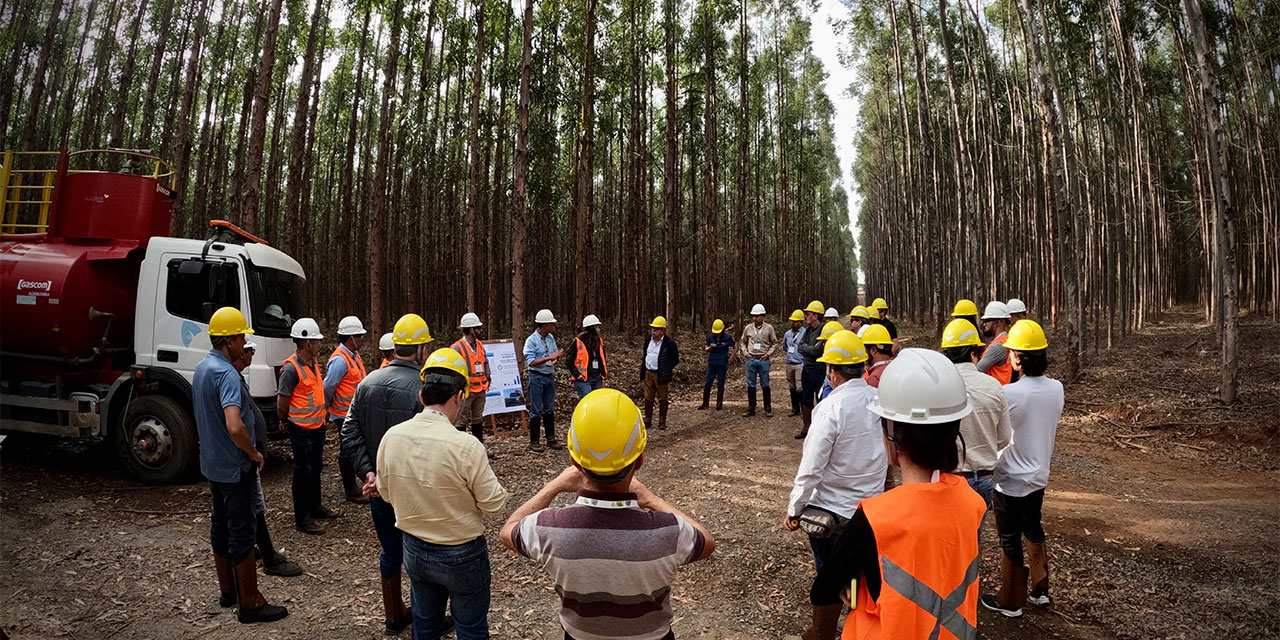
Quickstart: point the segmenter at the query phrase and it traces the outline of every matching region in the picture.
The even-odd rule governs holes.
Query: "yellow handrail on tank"
[[[39,234],[47,231],[55,179],[57,174],[56,162],[53,168],[19,168],[14,164],[21,159],[35,160],[40,156],[60,156],[60,151],[21,151],[5,150],[0,168],[0,215],[4,216],[0,228],[1,234]],[[174,170],[168,162],[145,151],[122,149],[90,149],[68,153],[68,173],[90,173],[98,170],[70,168],[72,160],[94,154],[114,154],[128,157],[122,169],[117,170],[150,177],[172,190],[174,181]],[[33,208],[35,223],[21,221],[24,217],[30,221]],[[28,181],[24,176],[31,176],[36,179]],[[140,159],[144,164],[133,164]]]

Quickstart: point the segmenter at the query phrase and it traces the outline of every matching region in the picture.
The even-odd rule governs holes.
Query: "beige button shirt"
[[[483,445],[469,433],[458,431],[442,412],[426,409],[409,420],[390,428],[383,437],[377,452],[378,492],[395,508],[397,528],[426,542],[444,545],[457,545],[470,541],[484,534],[484,516],[496,517],[504,514],[508,493],[499,483],[490,466]]]
[[[758,327],[752,322],[748,322],[741,335],[740,346],[743,356],[757,358],[770,358],[779,345],[779,341],[771,324],[763,323]]]
[[[974,411],[960,421],[960,432],[964,439],[965,449],[960,450],[960,465],[958,470],[966,472],[992,470],[996,465],[998,452],[1010,443],[1012,435],[1010,416],[1003,386],[994,378],[978,371],[975,365],[968,363],[962,363],[955,365],[964,382]]]

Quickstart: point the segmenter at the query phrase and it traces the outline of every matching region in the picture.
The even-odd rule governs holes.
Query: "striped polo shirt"
[[[640,508],[633,493],[603,493],[581,490],[575,503],[565,507],[545,509],[524,518],[511,536],[517,552],[542,564],[554,580],[561,603],[561,624],[574,640],[600,640],[611,638],[638,640],[659,640],[668,634],[673,616],[669,594],[678,567],[698,559],[706,543],[703,534],[682,518],[673,514]]]

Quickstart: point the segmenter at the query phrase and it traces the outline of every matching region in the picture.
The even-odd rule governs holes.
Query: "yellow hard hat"
[[[834,365],[851,365],[868,361],[868,356],[863,342],[853,331],[841,330],[828,339],[824,347],[823,355],[819,357],[816,361]]]
[[[804,313],[801,309],[796,309],[790,314],[789,319],[791,321],[802,321],[804,318]]]
[[[805,307],[804,311],[810,313],[814,313],[822,317],[825,314],[826,308],[821,301],[813,300]]]
[[[978,316],[978,310],[976,304],[972,301],[968,299],[961,299],[955,304],[952,315],[953,317],[972,316]]]
[[[822,326],[820,333],[817,339],[820,340],[827,340],[840,331],[845,330],[843,326],[837,321],[829,321]]]
[[[947,325],[942,336],[941,349],[968,346],[982,346],[983,343],[977,330],[969,320],[958,317]]]
[[[869,319],[870,315],[868,309],[862,306],[856,306],[850,313],[848,317],[852,318],[856,318]]]
[[[603,388],[590,392],[579,401],[572,415],[567,445],[572,459],[583,468],[596,473],[608,475],[622,470],[639,458],[645,448],[647,440],[646,429],[639,410],[633,401],[625,394],[615,389]]]
[[[457,350],[447,347],[434,350],[429,356],[420,371],[420,378],[425,379],[432,369],[444,369],[460,375],[465,381],[468,377],[468,368],[465,359]],[[463,385],[464,398],[469,394],[469,385]]]
[[[245,318],[241,311],[233,307],[221,307],[214,312],[209,321],[209,335],[213,337],[231,336],[245,334],[253,334],[254,330],[249,327]]]
[[[715,319],[712,325],[712,334],[721,334],[724,330],[724,322],[720,319]]]
[[[866,327],[861,336],[862,344],[869,345],[892,345],[893,343],[887,328],[885,326],[877,324],[873,324]]]
[[[658,328],[663,329],[667,328],[667,320],[662,316],[656,316],[650,324],[649,326],[652,328]]]
[[[870,307],[870,309],[876,311],[885,310],[889,309],[889,306],[884,298],[876,298]]]
[[[410,313],[402,316],[395,324],[393,330],[392,342],[396,345],[419,345],[428,343],[432,341],[428,326],[425,320],[417,314]]]
[[[1005,348],[1017,351],[1033,351],[1047,349],[1048,345],[1046,336],[1041,326],[1035,321],[1028,319],[1023,319],[1018,322],[1009,330],[1008,337],[1005,343]]]

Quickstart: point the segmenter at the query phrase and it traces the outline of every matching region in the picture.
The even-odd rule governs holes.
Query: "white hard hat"
[[[255,342],[249,341],[247,340],[242,348],[247,349],[256,349],[257,345]]]
[[[765,315],[766,313],[765,307],[761,304],[757,303],[752,307],[750,311],[750,315],[754,316],[761,315]]]
[[[367,334],[360,320],[354,316],[348,316],[341,319],[339,323],[337,333],[341,336],[353,336]]]
[[[384,333],[379,341],[379,351],[387,351],[394,350],[393,333]]]
[[[460,323],[460,328],[465,329],[484,326],[476,313],[468,312],[462,316]]]
[[[958,420],[970,413],[972,409],[962,377],[953,363],[939,352],[918,348],[906,348],[883,370],[876,397],[868,407],[871,412],[896,422],[919,424],[938,424]]]
[[[292,338],[299,339],[317,340],[323,338],[318,325],[314,319],[310,318],[302,318],[293,323],[290,335]]]
[[[1024,314],[1027,312],[1027,308],[1024,302],[1016,298],[1011,298],[1006,304],[1007,311],[1011,314]]]
[[[598,326],[602,324],[598,317],[594,314],[590,314],[585,316],[582,322],[582,328],[586,329],[594,326]]]
[[[535,316],[535,322],[539,324],[544,324],[555,323],[557,322],[552,312],[548,309],[540,309]]]
[[[982,320],[995,319],[1010,319],[1010,312],[1002,302],[998,301],[991,301],[987,305],[981,318]]]
[[[833,307],[828,307],[824,315],[824,318],[839,318],[839,312]]]

